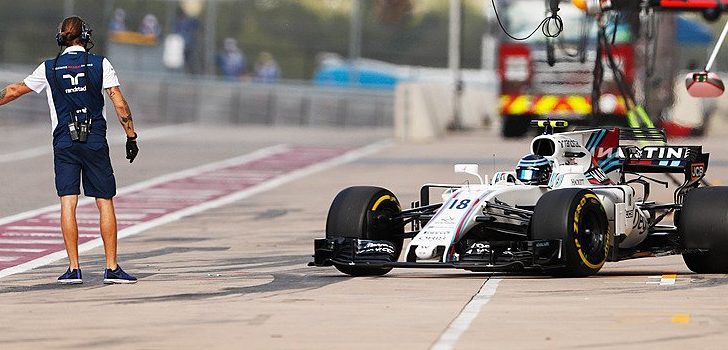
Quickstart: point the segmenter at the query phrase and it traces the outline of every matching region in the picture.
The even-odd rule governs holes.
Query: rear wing
[[[660,143],[665,144],[667,141],[667,137],[664,129],[646,128],[648,129],[632,128],[622,128],[619,135],[620,141],[633,141],[655,143]]]
[[[708,167],[709,153],[702,153],[702,146],[664,146],[647,146],[640,148],[633,146],[624,146],[620,147],[620,152],[623,159],[621,170],[623,174],[628,173],[638,174],[653,173],[683,173],[685,176],[684,186],[689,186],[698,183],[705,175]]]

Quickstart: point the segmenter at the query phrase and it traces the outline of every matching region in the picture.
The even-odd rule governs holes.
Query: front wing
[[[496,241],[461,242],[456,249],[458,260],[445,262],[439,261],[422,261],[418,262],[411,260],[404,262],[398,261],[398,250],[392,242],[381,240],[368,240],[353,238],[332,238],[328,239],[315,239],[314,244],[314,260],[308,266],[356,266],[382,268],[451,268],[468,270],[478,272],[509,272],[546,271],[563,267],[561,252],[562,240],[512,241]]]

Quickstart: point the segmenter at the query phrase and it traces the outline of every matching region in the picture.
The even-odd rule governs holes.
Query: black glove
[[[139,151],[136,140],[137,138],[137,134],[135,133],[133,137],[127,137],[126,146],[126,159],[129,159],[131,164],[133,162],[137,155]]]

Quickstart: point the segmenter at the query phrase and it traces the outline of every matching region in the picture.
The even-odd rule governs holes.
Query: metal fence
[[[319,127],[391,127],[393,123],[394,94],[390,91],[359,89],[329,88],[292,84],[234,83],[185,79],[124,79],[122,89],[130,104],[137,120],[149,123],[169,124],[191,122],[226,124],[287,125]],[[48,120],[48,110],[45,93],[38,95],[32,93],[0,109],[0,118],[14,122],[36,122]],[[1,74],[0,85],[22,80],[25,75],[11,74]]]

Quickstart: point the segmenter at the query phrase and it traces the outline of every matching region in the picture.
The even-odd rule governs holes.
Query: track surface
[[[451,172],[453,162],[478,162],[484,171],[510,168],[527,149],[527,141],[503,141],[485,131],[451,136],[431,144],[395,145],[361,159],[293,180],[281,186],[148,229],[120,241],[120,260],[125,269],[138,275],[140,283],[128,286],[101,285],[103,260],[101,247],[82,254],[83,286],[58,286],[53,281],[66,268],[63,260],[22,273],[0,278],[0,343],[3,349],[72,348],[323,348],[465,348],[506,347],[515,349],[570,348],[681,348],[689,346],[721,350],[728,341],[728,275],[692,275],[677,256],[608,264],[597,277],[582,279],[557,279],[523,276],[503,276],[439,270],[396,270],[381,278],[348,278],[331,269],[308,268],[313,238],[321,236],[329,203],[341,187],[364,184],[379,185],[393,190],[404,204],[416,199],[422,182],[462,182],[464,178]],[[323,156],[301,165],[312,164],[387,138],[390,131],[321,131],[298,129],[210,128],[196,131],[182,127],[178,133],[145,141],[141,129],[141,156],[132,166],[123,161],[123,146],[111,147],[120,188],[286,143],[290,150],[327,150]],[[0,177],[7,186],[0,187],[0,217],[8,216],[54,204],[50,153],[7,163],[0,170]],[[175,185],[154,200],[142,198],[151,192],[129,192],[118,199],[136,210],[178,210],[187,204]],[[44,145],[45,126],[6,131],[7,138],[0,140],[0,148],[9,153]],[[721,154],[721,139],[700,141],[712,155],[709,177],[715,183],[728,183],[728,157]],[[223,171],[222,177],[236,178],[244,173]],[[152,218],[126,217],[130,224]],[[235,180],[232,192],[245,189]],[[658,192],[657,196],[669,197],[669,192]]]
[[[114,201],[117,213],[117,226],[122,235],[140,225],[156,221],[170,215],[192,209],[279,178],[283,175],[329,160],[346,152],[346,147],[292,147],[280,145],[263,149],[250,154],[150,180],[122,190]],[[44,261],[43,257],[64,250],[63,238],[60,229],[60,212],[57,206],[32,212],[24,218],[8,219],[0,227],[0,277],[8,274],[30,262]],[[78,206],[77,221],[79,225],[79,246],[94,240],[101,245],[98,222],[98,212],[93,201],[86,201]]]

